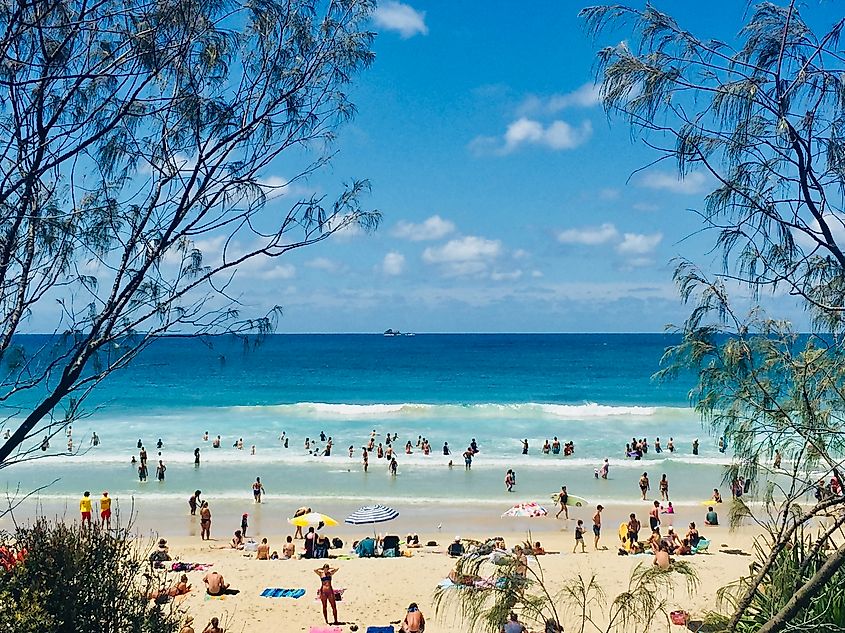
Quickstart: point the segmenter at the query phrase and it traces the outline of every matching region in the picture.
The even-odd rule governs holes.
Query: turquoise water
[[[127,368],[110,377],[86,402],[90,415],[73,425],[75,452],[0,471],[0,484],[29,489],[60,478],[43,496],[76,498],[82,490],[108,488],[113,496],[184,500],[195,487],[214,499],[250,499],[251,483],[260,475],[270,498],[292,502],[322,498],[367,502],[464,504],[469,500],[496,504],[529,499],[544,500],[561,485],[591,501],[630,502],[638,500],[637,478],[648,470],[655,493],[661,473],[669,475],[671,500],[682,505],[701,501],[719,484],[730,454],[721,454],[687,403],[690,375],[666,386],[650,379],[672,337],[652,334],[600,335],[590,334],[496,335],[427,335],[387,338],[377,335],[277,335],[247,353],[235,339],[216,339],[211,347],[191,339],[169,338],[158,341]],[[398,477],[389,477],[386,463],[371,453],[369,474],[362,471],[361,449],[374,429],[380,442],[388,432],[398,434]],[[649,452],[641,462],[625,458],[623,449],[632,436],[675,440],[675,454]],[[150,481],[141,484],[130,461],[140,438],[146,447],[151,463]],[[322,430],[335,441],[331,457],[315,456],[304,449],[305,438],[317,438]],[[541,445],[554,436],[577,445],[573,457],[542,455]],[[432,455],[404,454],[404,443],[421,435],[431,441]],[[481,449],[468,473],[460,455],[474,437]],[[153,480],[158,438],[167,472],[163,484]],[[502,482],[508,467],[517,470],[517,491],[508,495]],[[594,471],[606,457],[611,461],[610,479],[595,480]],[[454,452],[452,469],[440,449],[446,441]],[[222,436],[222,448],[216,449],[201,436]],[[690,454],[693,439],[701,438],[700,456]],[[193,450],[201,449],[201,467],[194,467]],[[95,431],[102,443],[93,449],[89,441]],[[56,438],[51,449],[63,450],[64,439]],[[529,455],[521,455],[523,438],[529,440]],[[290,440],[286,450],[278,439],[283,431]],[[24,344],[35,347],[41,339],[30,336]],[[244,451],[232,448],[243,437]]]

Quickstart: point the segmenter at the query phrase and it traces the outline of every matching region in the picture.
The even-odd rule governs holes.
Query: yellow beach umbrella
[[[327,515],[320,513],[312,512],[296,517],[287,519],[289,524],[299,527],[304,527],[317,526],[321,523],[329,527],[338,525],[338,521]]]

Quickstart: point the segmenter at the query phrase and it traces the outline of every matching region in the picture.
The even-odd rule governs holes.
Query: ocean
[[[144,498],[146,502],[185,501],[194,488],[217,500],[251,500],[251,484],[260,476],[269,500],[292,506],[340,501],[350,504],[380,502],[401,506],[486,504],[500,508],[519,501],[537,500],[549,504],[549,495],[565,484],[571,493],[604,505],[638,502],[638,476],[648,471],[656,498],[659,476],[667,473],[673,504],[690,506],[709,498],[713,487],[719,487],[731,452],[723,454],[689,405],[687,394],[695,379],[690,374],[664,385],[651,379],[666,348],[678,339],[670,334],[436,334],[398,337],[375,335],[272,335],[259,348],[245,350],[240,339],[215,337],[210,345],[191,338],[158,339],[128,367],[111,375],[86,401],[87,416],[73,424],[74,452],[0,470],[0,483],[11,489],[31,490],[58,479],[39,495],[44,500],[77,499],[83,490],[107,490],[117,499]],[[370,454],[368,474],[363,472],[360,453],[373,430],[382,444],[387,433],[397,434],[398,474],[390,477],[386,461]],[[653,447],[640,461],[625,457],[625,445],[632,437],[675,441],[676,452],[655,453]],[[151,460],[149,481],[141,483],[131,462],[140,438]],[[554,437],[576,444],[573,456],[542,454],[542,444]],[[333,438],[334,448],[329,458],[305,450],[306,436],[321,449],[320,432]],[[470,471],[465,470],[461,454],[474,437],[480,447]],[[154,480],[161,438],[161,458],[167,468],[165,482]],[[516,471],[515,492],[506,492],[503,479],[508,468]],[[608,457],[611,475],[604,481],[593,474]],[[419,435],[428,439],[433,452],[426,456],[416,446]],[[63,451],[65,438],[56,437],[50,452]],[[691,444],[700,438],[700,455],[692,455]],[[221,435],[222,448],[212,449],[212,438]],[[201,451],[201,466],[194,466],[194,449]],[[91,448],[90,438],[96,431],[101,445]],[[529,455],[522,455],[522,439],[529,440]],[[443,456],[443,443],[447,441],[454,455]],[[278,440],[283,432],[289,440],[288,449]],[[40,337],[30,337],[24,344],[37,345]],[[403,452],[410,439],[414,454]],[[242,437],[244,450],[232,447]]]

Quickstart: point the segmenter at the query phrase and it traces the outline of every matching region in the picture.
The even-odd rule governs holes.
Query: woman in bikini
[[[201,506],[200,513],[201,537],[202,540],[210,540],[211,514],[207,501],[203,501]]]
[[[332,586],[332,576],[339,570],[336,568],[330,568],[328,563],[313,571],[320,577],[321,582],[321,586],[319,590],[319,596],[322,603],[322,608],[325,621],[329,624],[327,613],[327,603],[331,604],[333,616],[333,620],[332,624],[337,624],[338,620],[336,603],[335,592]]]

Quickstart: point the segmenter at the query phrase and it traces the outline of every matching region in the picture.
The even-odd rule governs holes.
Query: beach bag
[[[690,617],[688,612],[681,610],[677,610],[670,613],[670,618],[672,622],[677,625],[686,626],[689,622]]]
[[[257,541],[249,540],[244,545],[244,551],[253,552],[257,551],[258,545]]]

